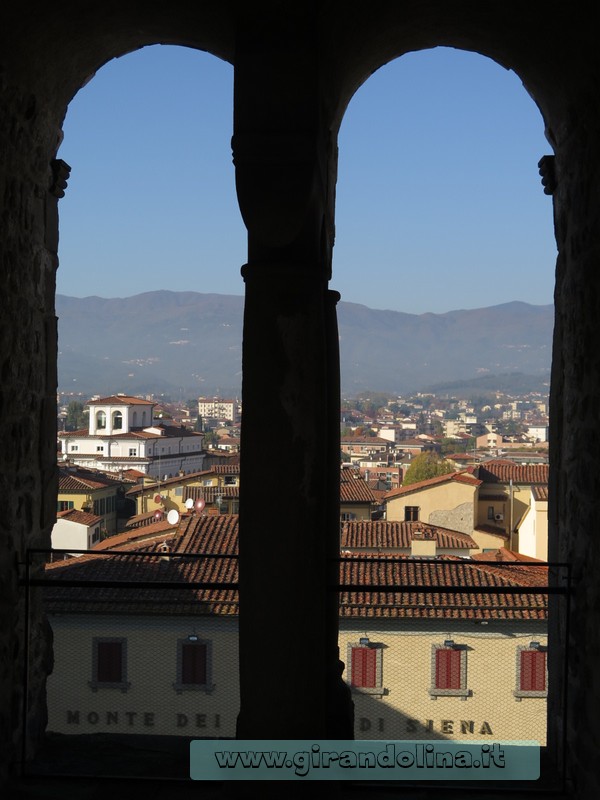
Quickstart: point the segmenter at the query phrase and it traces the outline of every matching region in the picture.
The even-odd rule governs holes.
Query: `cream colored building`
[[[74,551],[91,549],[96,543],[100,542],[103,518],[98,516],[74,509],[59,512],[51,533],[51,545],[53,549],[73,550]]]
[[[533,556],[532,529],[536,530],[536,553],[547,552],[547,498],[548,464],[521,465],[506,459],[495,459],[465,469],[398,488],[385,495],[386,520],[422,521],[472,535],[482,552],[503,547]],[[546,497],[546,506],[541,499],[529,515],[537,492]],[[526,550],[521,550],[520,535],[526,535]]]
[[[57,501],[57,514],[73,510],[100,518],[99,523],[89,523],[93,527],[98,526],[104,533],[113,534],[117,532],[118,523],[117,516],[118,494],[123,485],[120,480],[97,471],[71,465],[62,464],[59,468],[59,481]],[[54,548],[61,546],[53,543]],[[98,538],[93,538],[94,543]]]
[[[47,566],[47,575],[58,582],[47,592],[46,605],[54,636],[55,666],[48,680],[48,730],[63,733],[139,733],[202,737],[234,737],[239,701],[238,672],[237,517],[186,517],[176,533],[145,543],[146,556],[103,553]],[[359,562],[354,554],[340,562],[340,655],[345,664],[344,677],[355,702],[355,738],[502,740],[545,740],[547,680],[545,571],[535,564],[531,581],[523,581],[523,564],[490,566],[452,557],[424,561],[405,557],[365,554]],[[94,589],[61,587],[60,580],[111,579],[159,581],[221,581],[223,586],[203,588],[105,588],[95,598]],[[523,592],[504,595],[485,591],[500,586],[523,585]],[[431,594],[430,584],[440,589],[460,584],[466,591]],[[211,559],[205,553],[222,556]]]
[[[422,521],[472,535],[476,524],[476,505],[478,488],[481,482],[468,472],[455,472],[404,486],[385,494],[386,519],[392,521]]]
[[[182,514],[189,510],[186,501],[191,498],[195,502],[201,499],[205,500],[205,507],[221,508],[222,513],[236,513],[239,502],[239,480],[240,470],[239,463],[232,464],[217,464],[209,469],[184,475],[179,475],[163,481],[150,480],[146,479],[127,490],[127,497],[135,501],[137,514],[144,514],[160,510],[166,514],[173,509]]]
[[[518,527],[519,552],[546,562],[548,558],[548,486],[532,486],[531,491],[531,498],[530,505],[519,522]]]

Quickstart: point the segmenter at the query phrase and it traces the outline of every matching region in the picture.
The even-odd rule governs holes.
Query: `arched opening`
[[[555,357],[553,365],[552,502],[553,523],[558,532],[554,553],[572,562],[577,577],[569,619],[569,718],[555,705],[555,732],[566,737],[570,762],[568,797],[589,797],[597,788],[594,710],[599,692],[594,676],[598,635],[597,606],[596,467],[596,413],[598,408],[597,289],[597,155],[597,69],[593,27],[577,7],[559,15],[540,15],[537,9],[509,5],[457,3],[361,5],[359,21],[351,4],[329,4],[316,12],[313,3],[297,7],[294,17],[250,5],[148,6],[141,17],[137,3],[81,8],[76,15],[56,15],[54,7],[41,8],[35,16],[13,6],[2,11],[3,64],[2,89],[6,110],[0,130],[3,147],[3,266],[6,270],[2,322],[8,356],[3,363],[2,424],[12,446],[3,449],[4,475],[14,476],[5,514],[8,531],[2,565],[7,576],[7,622],[1,635],[6,671],[3,683],[2,724],[5,764],[13,765],[21,725],[16,713],[25,689],[30,694],[34,724],[44,727],[44,677],[50,669],[41,607],[34,604],[32,612],[35,649],[31,683],[23,685],[24,594],[14,572],[26,548],[47,544],[56,498],[54,409],[56,400],[54,295],[56,194],[48,162],[56,155],[56,139],[66,102],[98,65],[122,52],[159,40],[205,48],[237,62],[242,89],[235,115],[262,112],[250,133],[274,132],[266,121],[290,121],[289,128],[274,133],[279,157],[307,139],[303,123],[314,109],[333,119],[364,76],[400,52],[444,43],[484,52],[519,70],[543,112],[556,153],[554,205],[559,256],[557,270]],[[325,440],[307,415],[307,392],[290,393],[287,379],[299,371],[295,362],[289,371],[278,362],[274,381],[260,367],[265,352],[279,354],[280,337],[274,337],[259,355],[248,354],[252,380],[264,374],[269,414],[278,403],[286,409],[279,417],[279,442],[292,453],[302,432],[306,441]],[[248,730],[270,732],[285,711],[291,722],[292,739],[324,728],[301,722],[310,716],[303,696],[301,709],[278,703],[247,705]],[[323,485],[322,475],[305,446],[297,459],[308,465],[304,483],[288,484],[295,509],[306,499],[300,492],[305,484]],[[294,579],[301,563],[297,556],[288,564],[289,549],[274,561],[276,574],[285,563]],[[305,647],[298,661],[303,666],[309,649],[321,656],[312,615],[311,648]],[[322,165],[335,175],[335,154],[321,146]],[[264,74],[276,76],[268,88],[303,90],[305,95],[265,91]],[[297,591],[283,594],[295,611],[305,598]],[[306,536],[315,547],[323,526],[306,526]],[[333,123],[315,127],[322,142],[329,142]],[[250,136],[245,145],[260,160],[266,153]],[[266,460],[270,454],[258,439],[255,457]],[[257,509],[259,492],[246,496],[246,507]],[[295,644],[284,624],[280,643]],[[304,263],[302,248],[291,248],[297,263]],[[258,328],[262,323],[254,307],[249,319]],[[313,373],[307,368],[302,379],[312,387]],[[300,355],[307,338],[295,335]],[[305,162],[306,151],[298,149],[295,162]],[[271,683],[261,697],[275,696]],[[251,651],[256,643],[255,631],[248,643]],[[267,728],[256,726],[267,714]],[[251,604],[257,592],[249,585]]]
[[[93,505],[103,534],[95,546],[105,556],[114,548],[140,552],[143,564],[152,564],[152,553],[181,529],[203,521],[184,506],[184,487],[196,485],[209,470],[233,461],[224,451],[207,454],[201,430],[197,430],[198,396],[222,387],[227,396],[239,396],[241,385],[242,282],[238,271],[244,259],[245,234],[237,205],[230,145],[233,92],[231,66],[206,53],[179,47],[148,47],[106,64],[71,102],[63,128],[64,136],[58,155],[72,167],[68,190],[61,202],[60,259],[57,284],[59,398],[74,397],[101,404],[87,442],[67,446],[79,479],[106,483],[107,496]],[[107,617],[86,616],[91,629],[80,638],[49,598],[45,606],[53,633],[54,666],[47,682],[47,747],[66,736],[73,743],[98,732],[118,748],[119,737],[169,736],[185,751],[190,732],[233,737],[238,709],[236,619],[230,616],[174,617],[146,614],[142,592],[133,598],[139,614],[115,614],[104,633]],[[204,653],[203,674],[216,673],[227,691],[214,694],[211,682],[178,679],[177,637],[169,641],[169,618],[181,636],[200,629],[212,646]],[[156,667],[155,646],[150,643],[157,634],[163,641],[163,679],[171,689],[170,697],[150,689]],[[136,681],[145,701],[159,703],[141,716],[128,713]],[[189,711],[192,689],[208,695],[203,713]],[[72,693],[72,665],[81,661],[78,701]],[[91,750],[84,756],[93,772],[104,771]],[[90,555],[90,575],[103,559]],[[135,744],[140,759],[155,760]],[[117,513],[116,529],[104,522]],[[39,768],[53,770],[42,755]],[[76,568],[66,561],[54,571]],[[187,581],[175,569],[174,580]],[[209,373],[222,365],[220,376]],[[112,171],[116,182],[105,180]]]
[[[355,521],[341,501],[342,549],[366,558],[427,559],[426,568],[442,570],[445,558],[462,559],[473,567],[458,582],[483,587],[500,560],[527,560],[543,584],[548,556],[548,419],[554,312],[553,301],[556,254],[551,203],[540,182],[538,162],[548,151],[542,117],[516,76],[479,54],[443,48],[408,53],[380,68],[366,80],[349,103],[340,129],[333,284],[343,298],[338,306],[342,395],[341,443],[342,487],[358,482],[372,494]],[[345,675],[353,673],[353,657],[372,656],[373,670],[356,675],[355,736],[402,738],[433,734],[464,740],[488,727],[507,740],[528,739],[536,729],[536,738],[546,745],[548,629],[546,620],[533,631],[498,612],[444,611],[444,594],[434,599],[439,630],[420,619],[387,626],[372,622],[367,636],[385,651],[357,644],[365,628],[342,622],[339,650],[349,652]],[[469,705],[470,724],[433,722],[430,699],[442,688],[447,719],[459,718]],[[435,667],[439,657],[455,656],[454,684],[439,683]],[[485,698],[485,725],[477,723],[475,697]],[[462,685],[468,670],[487,678],[479,685]],[[382,656],[385,678],[379,684],[374,655]],[[535,682],[520,665],[536,662]],[[509,720],[505,703],[516,703]],[[455,649],[440,649],[447,639]]]

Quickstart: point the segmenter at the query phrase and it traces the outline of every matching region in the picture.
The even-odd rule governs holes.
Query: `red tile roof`
[[[84,525],[88,527],[99,524],[103,519],[103,517],[75,509],[68,509],[68,510],[57,512],[57,518],[69,520],[68,521]]]
[[[238,613],[237,570],[237,517],[223,516],[190,517],[183,519],[176,534],[167,534],[142,543],[136,542],[123,545],[115,552],[105,551],[47,565],[45,574],[58,582],[46,590],[46,603],[49,611],[64,613],[112,613],[201,614],[233,615]],[[157,583],[156,588],[123,588],[118,586],[101,588],[60,586],[60,582],[70,580],[93,581],[148,582]],[[191,582],[235,584],[230,588],[184,588]],[[178,582],[183,588],[160,588],[160,583]],[[217,554],[220,558],[209,558],[210,554]],[[202,558],[192,556],[202,554]]]
[[[536,485],[532,487],[532,491],[534,499],[539,502],[547,502],[549,498],[548,497],[548,485]]]
[[[357,477],[350,480],[340,480],[340,503],[376,503],[377,499],[372,491],[369,487],[364,479]]]
[[[522,592],[512,593],[486,593],[486,589],[500,588],[517,589],[523,585],[523,575],[513,566],[490,568],[458,558],[445,557],[423,561],[407,558],[384,559],[366,555],[363,561],[343,560],[340,566],[342,584],[365,586],[373,585],[384,586],[386,590],[353,588],[340,593],[340,613],[342,617],[374,617],[436,619],[448,621],[455,619],[499,619],[526,620],[547,619],[547,594]],[[452,591],[435,593],[426,589],[430,586],[439,589],[446,587],[463,587],[473,590],[463,593]],[[547,577],[539,576],[527,586],[547,586]]]
[[[212,503],[216,502],[216,497],[220,496],[223,498],[238,498],[240,493],[240,489],[239,485],[218,486],[200,487],[186,486],[183,490],[183,502],[189,498],[194,500],[203,499],[208,503]]]
[[[389,549],[387,548],[403,549],[410,548],[415,532],[425,531],[431,533],[435,537],[438,548],[449,549],[455,549],[460,548],[464,550],[477,549],[478,545],[471,536],[467,534],[420,522],[380,521],[349,521],[341,523],[340,546],[342,551],[346,550]]]
[[[486,462],[476,468],[476,473],[481,480],[486,483],[501,483],[508,484],[511,480],[517,484],[548,484],[549,464],[521,465],[508,460],[496,460]]]
[[[471,559],[480,561],[503,562],[521,562],[533,565],[542,565],[545,563],[538,559],[509,549],[504,547],[501,547],[496,550],[474,554]],[[540,568],[546,569],[545,566]]]
[[[481,485],[482,481],[474,477],[468,470],[459,472],[449,473],[411,484],[392,490],[386,494],[385,499],[388,500],[426,488],[452,481],[476,487]]]
[[[152,401],[144,400],[144,399],[132,396],[122,395],[114,395],[89,401],[86,405],[113,405],[117,404],[126,405],[140,404],[149,405],[157,405]]]
[[[89,493],[90,491],[118,486],[120,482],[118,479],[107,476],[101,473],[81,468],[59,467],[59,494],[74,493]]]
[[[57,582],[46,590],[46,601],[49,612],[76,613],[100,613],[213,614],[230,616],[238,613],[238,516],[219,516],[183,517],[176,534],[167,534],[142,543],[136,542],[123,545],[113,553],[105,551],[47,565],[46,574]],[[344,556],[340,561],[340,582],[348,586],[340,592],[340,613],[342,617],[370,617],[451,619],[546,619],[547,595],[529,591],[527,587],[546,586],[547,573],[538,569],[532,577],[523,563],[484,565],[460,558],[446,557],[424,561],[407,558],[374,556],[370,554],[358,561]],[[98,581],[157,582],[157,587],[68,587],[60,583],[67,580]],[[178,582],[184,587],[191,582],[224,583],[225,587],[160,588],[160,582]],[[470,590],[462,594],[451,588],[447,592],[435,593],[426,587],[463,587]],[[506,594],[486,593],[486,589],[495,587],[524,590]]]

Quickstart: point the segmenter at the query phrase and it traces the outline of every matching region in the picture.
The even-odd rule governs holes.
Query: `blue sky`
[[[552,152],[545,138],[542,117],[516,75],[480,55],[444,48],[409,54],[381,68],[362,86],[349,105],[341,129],[332,289],[340,291],[343,300],[377,308],[419,313],[485,307],[516,300],[538,305],[552,303],[556,250],[553,232],[551,198],[543,194],[537,164],[541,156]],[[60,202],[59,293],[74,296],[124,297],[161,289],[243,295],[240,267],[246,260],[246,234],[237,205],[231,156],[233,68],[222,60],[186,48],[154,46],[107,63],[73,99],[64,122],[64,139],[58,155],[73,167],[66,195]]]

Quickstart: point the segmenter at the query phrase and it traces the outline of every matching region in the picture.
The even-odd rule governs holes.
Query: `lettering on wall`
[[[137,712],[131,711],[106,711],[100,712],[94,711],[82,712],[78,710],[66,710],[66,722],[70,725],[77,725],[81,724],[128,727],[154,727],[158,722],[156,713],[152,711]],[[175,713],[170,720],[171,724],[177,728],[203,729],[208,728],[218,730],[221,726],[221,714],[193,713],[188,714],[180,713]]]
[[[438,732],[447,735],[468,734],[493,735],[492,729],[488,721],[477,722],[470,720],[428,720],[420,721],[408,718],[405,722],[405,732],[410,734]],[[361,716],[358,720],[358,729],[362,732],[385,732],[385,719],[380,717],[374,720]],[[397,725],[393,724],[393,729],[397,730]]]

